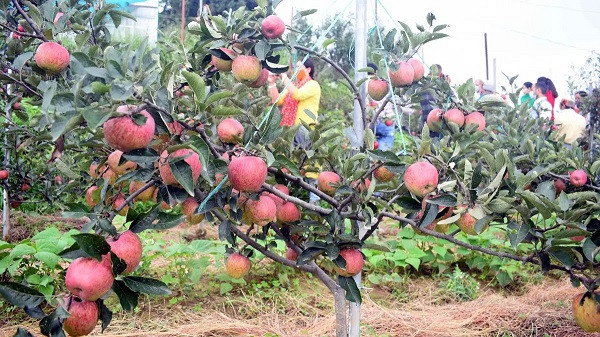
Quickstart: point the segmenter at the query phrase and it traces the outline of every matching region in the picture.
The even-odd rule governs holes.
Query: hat
[[[484,81],[484,83],[482,87],[482,89],[488,91],[495,92],[495,90],[494,85],[490,82],[488,81]]]

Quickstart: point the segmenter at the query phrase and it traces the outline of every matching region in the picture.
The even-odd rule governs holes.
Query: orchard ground
[[[102,335],[98,326],[91,336],[332,336],[335,332],[334,307],[326,295],[327,289],[319,281],[308,275],[274,263],[266,259],[253,258],[253,267],[245,281],[237,281],[228,277],[221,266],[223,262],[222,247],[215,227],[184,224],[165,232],[145,232],[141,235],[145,249],[141,268],[166,282],[173,291],[173,295],[165,298],[142,295],[139,307],[133,313],[123,312],[114,296],[106,304],[116,312],[113,322]],[[514,276],[514,281],[505,287],[500,287],[491,272],[467,272],[468,257],[448,266],[446,271],[438,273],[425,261],[418,269],[377,266],[377,259],[366,250],[367,255],[371,256],[366,265],[364,300],[362,308],[362,336],[593,336],[582,331],[572,319],[571,300],[580,290],[573,287],[564,275],[552,272],[546,277],[527,267]],[[23,240],[48,227],[57,227],[62,233],[81,226],[84,222],[56,217],[33,217],[18,212],[14,217],[13,240]],[[28,318],[19,310],[0,301],[0,337],[12,336],[18,325],[36,331],[37,322]],[[401,240],[409,229],[399,230],[395,222],[387,222],[380,230],[377,243],[386,245],[395,240]],[[188,268],[193,268],[195,260],[211,264],[195,283],[189,279]],[[481,235],[492,245],[501,239],[500,231]],[[413,236],[425,246],[430,244],[420,236]],[[475,297],[471,300],[465,300],[470,295]],[[164,255],[156,254],[163,249]],[[278,247],[282,254],[285,248]]]

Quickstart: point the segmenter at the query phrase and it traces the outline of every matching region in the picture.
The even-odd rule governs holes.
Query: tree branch
[[[565,175],[565,176],[555,174],[551,172],[547,173],[547,174],[555,178],[559,178],[563,180],[568,181],[570,180],[570,177]],[[594,190],[596,191],[600,191],[600,187],[597,187],[591,184],[587,183],[586,184],[582,186],[584,186]]]
[[[12,0],[13,5],[14,5],[17,10],[24,18],[31,27],[36,33],[36,34],[40,36],[36,37],[42,40],[42,41],[47,42],[49,41],[43,34],[37,26],[33,21],[27,14],[20,5],[19,0]]]
[[[18,79],[11,76],[10,74],[6,73],[2,75],[8,78],[12,81],[18,84],[23,87],[28,91],[37,96],[40,98],[43,98],[43,95],[42,95],[30,87],[22,81]]]
[[[288,202],[291,202],[304,208],[318,213],[322,215],[328,215],[333,210],[323,208],[317,205],[314,205],[295,197],[286,194],[266,183],[263,183],[262,188],[267,191],[279,197]]]
[[[280,173],[277,168],[269,167],[267,172],[274,174],[283,174],[284,178],[289,181],[298,185],[302,188],[308,191],[312,192],[336,208],[339,207],[339,202],[330,196],[319,190],[313,186],[307,183],[300,178],[283,172]]]
[[[12,32],[16,33],[21,36],[31,37],[41,39],[42,37],[37,35],[18,31],[18,29],[10,27],[9,25],[4,23],[0,22],[0,26],[1,26]]]
[[[391,95],[394,95],[393,90],[390,96],[389,94],[375,113],[371,122],[369,126],[369,128],[374,128],[375,125],[379,116],[383,111],[388,103],[390,102],[392,97]]]

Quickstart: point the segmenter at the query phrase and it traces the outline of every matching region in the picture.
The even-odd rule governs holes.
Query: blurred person
[[[539,77],[536,83],[536,84],[542,82],[546,84],[547,88],[547,90],[545,94],[548,100],[548,101],[552,107],[551,113],[550,120],[554,120],[554,111],[555,101],[558,96],[558,93],[553,83],[549,78],[545,77]]]
[[[480,97],[482,89],[484,83],[483,80],[479,79],[478,79],[474,81],[475,92],[474,96],[474,100],[477,101]]]
[[[482,86],[481,88],[480,95],[478,99],[479,100],[483,97],[487,95],[493,94],[495,91],[494,85],[489,81],[485,81]]]
[[[547,92],[549,91],[547,83],[544,81],[538,81],[534,86],[534,92],[536,99],[534,102],[533,107],[530,113],[531,117],[536,119],[541,118],[545,118],[550,119],[552,116],[552,106],[547,97]]]
[[[380,150],[386,151],[393,150],[394,142],[396,124],[394,120],[395,112],[393,100],[388,101],[385,106],[382,105],[386,102],[386,98],[378,102],[368,97],[369,105],[374,109],[373,113],[375,113],[381,109],[382,109],[381,113],[378,115],[373,127],[373,131]],[[370,62],[366,65],[376,71],[368,74],[372,76],[378,71],[378,67],[374,63]],[[399,96],[396,101],[399,102]]]
[[[527,103],[529,108],[533,108],[532,107],[535,101],[535,97],[533,91],[533,84],[530,82],[525,82],[523,83],[522,92],[522,96],[520,97],[519,104],[520,105]]]
[[[429,114],[433,109],[438,108],[443,108],[443,104],[447,101],[438,102],[434,94],[431,90],[424,90],[419,93],[420,104],[422,113],[421,127],[426,124],[427,118]],[[428,82],[432,82],[436,80],[441,80],[440,83],[443,87],[439,89],[446,91],[442,94],[448,97],[454,97],[454,94],[448,82],[449,78],[443,72],[441,65],[435,63],[431,68],[437,70],[437,77],[429,76],[427,79]],[[440,135],[438,133],[430,131],[431,137],[437,137]]]
[[[558,131],[557,138],[558,139],[565,135],[564,142],[570,146],[569,147],[579,139],[585,135],[586,125],[586,119],[574,110],[575,102],[564,98],[560,103],[560,110],[555,115],[554,125]]]
[[[577,91],[575,94],[575,103],[577,108],[580,109],[582,108],[583,104],[583,99],[588,96],[587,92],[585,91]]]

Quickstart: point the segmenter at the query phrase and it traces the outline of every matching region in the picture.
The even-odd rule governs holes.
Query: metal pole
[[[355,27],[355,70],[365,68],[367,64],[367,0],[356,0]],[[350,303],[349,310],[349,337],[358,337],[360,334],[360,304],[354,303]],[[363,140],[364,128],[362,113],[359,103],[355,99],[353,114],[353,128],[359,143],[359,145],[363,145],[364,139]],[[355,71],[354,78],[356,82],[367,76],[364,72]],[[359,289],[362,288],[362,283],[361,272],[357,275],[353,277]],[[364,82],[359,89],[359,93],[363,100],[366,96],[366,85]],[[365,229],[363,224],[359,224],[359,238],[365,234]]]
[[[497,81],[497,71],[496,62],[496,58],[493,58],[493,80],[494,90],[497,91],[496,87]]]
[[[181,12],[182,10],[181,17],[180,38],[183,44],[184,43],[184,39],[185,21],[185,13],[186,1],[184,0],[182,0],[181,5]]]
[[[487,33],[484,33],[484,39],[485,55],[486,73],[486,80],[489,80],[489,73],[488,54],[488,48],[487,37]]]
[[[7,239],[10,232],[10,203],[9,199],[10,197],[8,188],[8,182],[6,179],[3,184],[2,197],[2,225],[3,223],[2,236],[3,240]],[[10,154],[8,133],[5,133],[4,138],[4,169],[7,169],[10,161]],[[12,121],[12,109],[8,108],[6,115],[6,118],[8,122]],[[6,85],[7,94],[10,95],[11,91],[11,85]],[[9,171],[9,175],[13,172]],[[9,73],[13,72],[10,69]]]

